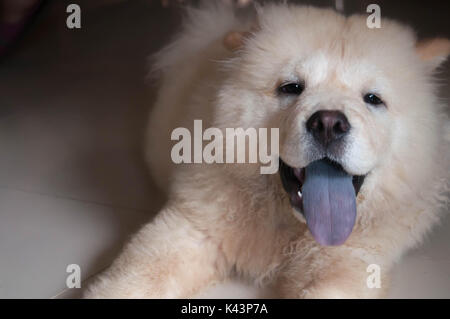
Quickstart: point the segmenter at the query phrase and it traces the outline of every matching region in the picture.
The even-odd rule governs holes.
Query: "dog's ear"
[[[226,34],[223,39],[223,46],[230,51],[235,51],[241,48],[244,44],[246,39],[250,38],[254,33],[260,30],[259,21],[256,19],[249,27],[246,31],[231,31],[227,33]]]
[[[434,38],[432,39],[428,39],[420,41],[416,44],[416,50],[422,60],[428,64],[433,71],[442,64],[447,59],[450,54],[450,40],[445,38]]]
[[[223,43],[226,49],[230,51],[234,51],[242,47],[246,38],[250,37],[251,33],[247,31],[229,31],[225,36],[223,40]]]

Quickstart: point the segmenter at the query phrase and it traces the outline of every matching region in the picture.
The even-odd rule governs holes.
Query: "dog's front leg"
[[[126,247],[122,253],[109,269],[99,276],[85,293],[85,298],[170,298],[189,297],[201,288],[214,281],[222,279],[221,274],[225,273],[218,247],[200,231],[196,229],[177,209],[169,207],[160,212],[153,222],[142,228]]]
[[[284,298],[329,299],[381,298],[386,296],[389,283],[389,267],[376,262],[377,258],[368,257],[362,258],[358,256],[362,249],[354,250],[346,248],[331,247],[329,248],[319,249],[306,260],[293,258],[290,262],[281,276],[277,285],[277,292]]]

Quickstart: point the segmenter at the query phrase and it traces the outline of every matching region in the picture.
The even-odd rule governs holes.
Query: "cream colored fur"
[[[152,222],[141,229],[110,268],[98,278],[85,294],[90,298],[166,298],[189,297],[204,287],[233,275],[244,277],[258,284],[272,287],[280,297],[327,298],[361,298],[384,297],[389,285],[389,270],[407,249],[419,244],[425,235],[438,220],[447,202],[449,175],[449,146],[450,130],[443,109],[437,98],[433,70],[447,57],[448,51],[420,47],[412,31],[403,25],[383,18],[381,29],[367,29],[365,16],[344,17],[331,10],[282,5],[271,5],[258,8],[257,17],[237,18],[232,10],[218,5],[210,5],[200,9],[190,9],[184,30],[174,42],[158,54],[154,69],[161,77],[160,91],[150,118],[146,153],[154,178],[170,194],[168,203]],[[351,174],[369,174],[357,198],[358,219],[351,235],[344,245],[337,247],[322,247],[315,242],[303,221],[296,218],[277,174],[261,176],[258,164],[174,165],[170,158],[172,129],[179,126],[191,128],[195,119],[203,119],[203,127],[280,127],[280,155],[290,166],[305,167],[309,162],[304,123],[311,114],[319,109],[339,109],[346,113],[352,125],[352,139],[342,161],[343,167]],[[282,81],[300,78],[306,82],[306,89],[298,99],[280,98],[275,89]],[[228,31],[252,31],[238,50],[228,51],[222,43]],[[382,276],[381,289],[370,289],[366,285],[368,264],[379,264]],[[378,109],[364,104],[362,94],[368,90],[375,90],[384,98],[387,107]]]

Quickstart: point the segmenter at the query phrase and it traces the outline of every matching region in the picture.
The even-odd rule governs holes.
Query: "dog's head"
[[[225,45],[236,52],[234,58],[228,62],[230,76],[221,90],[218,118],[222,126],[237,127],[275,127],[280,129],[279,159],[281,179],[293,207],[304,215],[312,233],[320,244],[335,245],[343,243],[350,234],[356,219],[356,197],[360,191],[365,198],[370,198],[375,191],[386,183],[398,183],[388,175],[414,175],[414,183],[424,182],[423,176],[428,174],[442,134],[438,107],[435,100],[431,78],[432,71],[446,58],[450,50],[449,40],[442,39],[418,43],[411,29],[384,18],[380,29],[368,29],[365,16],[344,17],[331,10],[292,6],[270,6],[260,10],[256,24],[252,29],[228,34],[225,39]],[[413,183],[407,176],[404,183]]]

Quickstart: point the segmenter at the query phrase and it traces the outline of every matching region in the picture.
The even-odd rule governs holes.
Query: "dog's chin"
[[[362,175],[351,175],[344,169],[342,165],[334,161],[327,157],[325,157],[311,163],[305,167],[292,167],[287,164],[280,158],[280,167],[279,172],[284,189],[287,193],[291,204],[297,213],[302,214],[306,221],[311,232],[318,243],[327,246],[333,246],[343,244],[350,234],[353,228],[356,217],[356,198],[364,182],[366,174]]]

